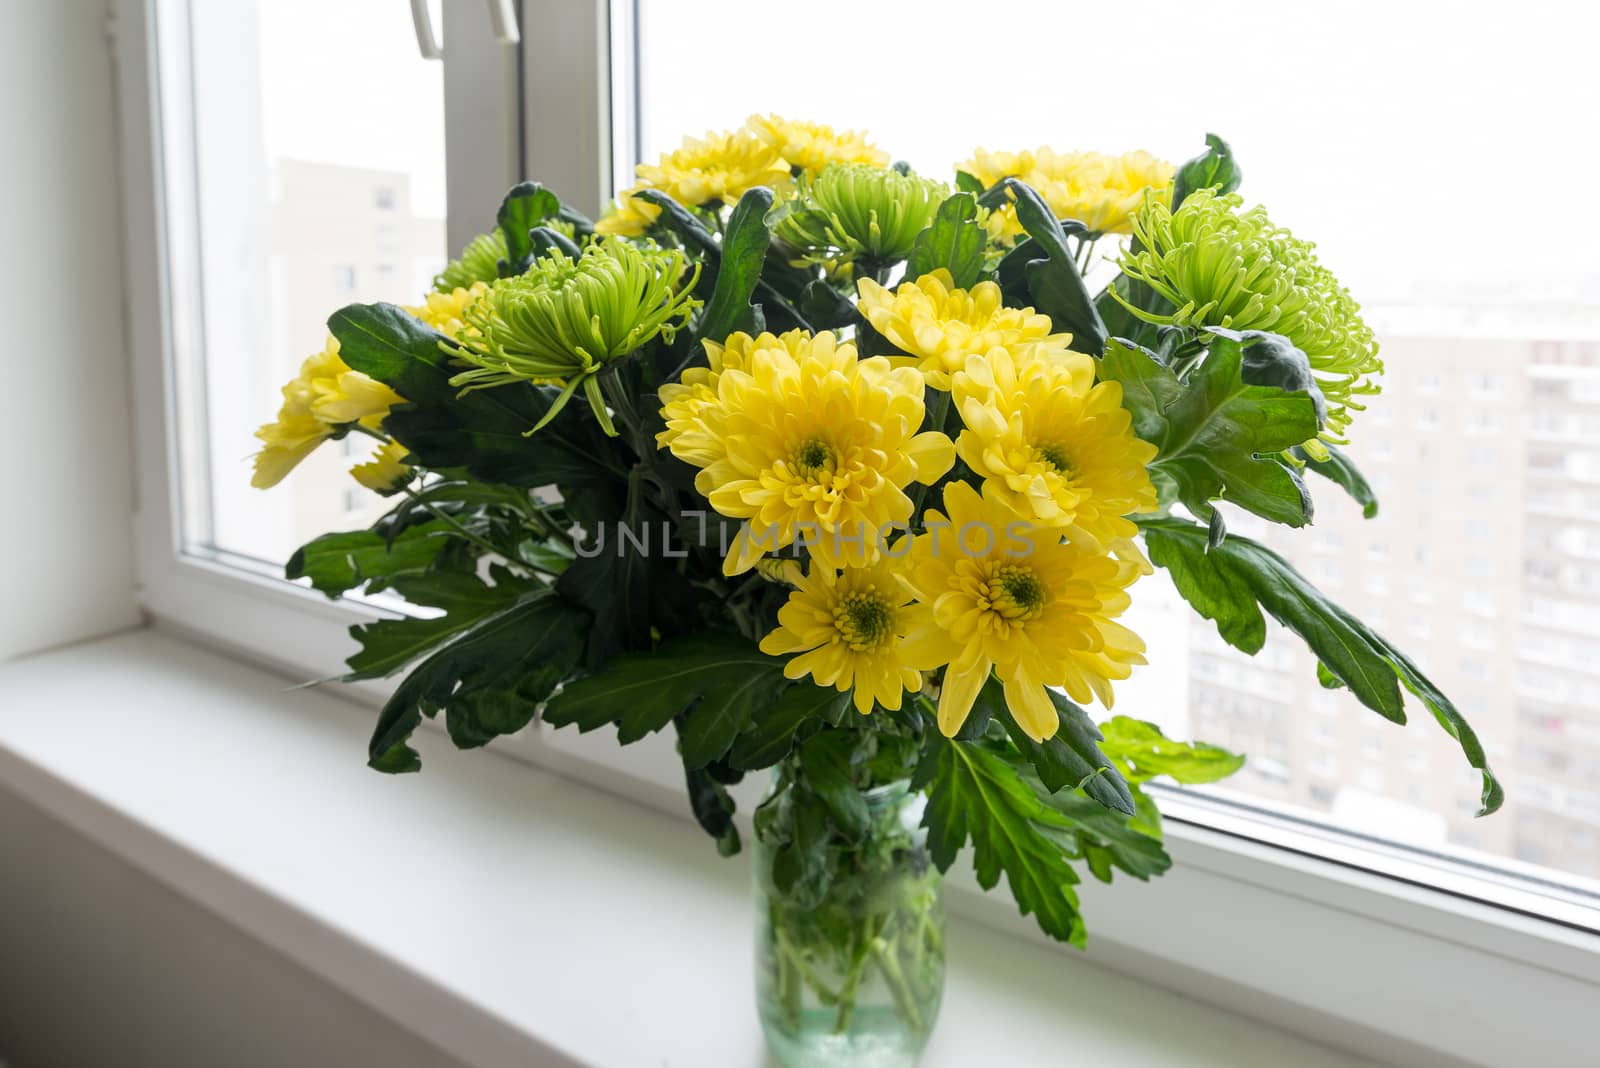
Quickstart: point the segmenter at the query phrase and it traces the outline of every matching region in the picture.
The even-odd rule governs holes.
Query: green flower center
[[[823,470],[835,466],[837,458],[831,446],[819,437],[806,440],[793,450],[790,461],[791,465],[801,476],[809,478]]]
[[[880,648],[892,638],[895,612],[889,601],[876,591],[870,590],[848,594],[842,598],[835,610],[835,626],[842,642],[853,651],[864,652]]]
[[[1075,474],[1075,469],[1063,448],[1057,444],[1043,444],[1034,446],[1034,458],[1038,461],[1049,466],[1053,470],[1069,477]]]
[[[1028,621],[1038,616],[1048,600],[1048,593],[1044,584],[1031,569],[1014,565],[1001,568],[990,583],[990,597],[992,609],[1007,619]]]

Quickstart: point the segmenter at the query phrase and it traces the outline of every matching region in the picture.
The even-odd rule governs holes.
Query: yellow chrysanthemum
[[[900,709],[904,692],[919,690],[923,672],[939,665],[918,659],[914,650],[929,648],[927,637],[932,625],[932,611],[914,600],[887,559],[873,565],[847,568],[841,572],[814,564],[807,577],[796,562],[786,560],[781,579],[797,587],[777,615],[779,626],[762,640],[760,650],[774,656],[797,654],[785,664],[784,675],[795,680],[810,675],[817,686],[835,686],[841,692],[853,691],[853,703],[860,713],[869,714],[877,704],[888,710]]]
[[[791,185],[791,175],[775,147],[749,131],[709,132],[702,138],[685,137],[680,149],[661,155],[655,164],[637,164],[635,171],[637,182],[621,192],[594,226],[597,234],[633,237],[642,236],[659,217],[661,208],[633,195],[646,188],[661,191],[685,206],[696,207],[714,202],[731,204],[751,188],[764,187],[783,189]]]
[[[595,224],[595,230],[597,234],[627,237],[638,237],[646,233],[660,215],[662,208],[630,194],[646,187],[642,185],[637,185],[619,193],[612,204]]]
[[[1130,603],[1126,588],[1141,574],[1138,566],[1061,541],[1058,532],[1019,522],[1010,508],[990,491],[981,496],[966,482],[953,482],[944,489],[945,514],[931,510],[924,516],[928,533],[914,537],[908,550],[909,581],[919,600],[932,607],[935,627],[926,642],[913,642],[907,654],[919,662],[947,662],[937,714],[940,731],[952,737],[965,721],[980,689],[993,671],[1003,685],[1006,704],[1020,728],[1041,742],[1055,734],[1060,720],[1046,688],[1061,687],[1078,703],[1096,699],[1109,709],[1114,702],[1110,681],[1128,678],[1133,665],[1144,663],[1144,642],[1114,620]]]
[[[1007,177],[1016,177],[1036,190],[1057,217],[1081,222],[1093,233],[1131,234],[1133,214],[1141,207],[1146,189],[1165,190],[1171,182],[1176,168],[1142,150],[1115,156],[1094,152],[1059,152],[1043,146],[1037,150],[1017,153],[978,150],[973,158],[958,165],[958,169],[973,175],[987,187]],[[992,238],[1009,239],[1021,232],[1012,205],[1005,205],[996,209],[987,221]]]
[[[466,288],[457,287],[447,292],[430,292],[421,306],[407,306],[404,310],[434,329],[452,339],[459,339],[466,326],[465,319],[467,309],[490,289],[487,283],[479,281]]]
[[[880,538],[908,521],[913,507],[903,488],[913,481],[932,483],[954,463],[954,444],[939,432],[918,433],[924,414],[922,377],[910,368],[895,369],[882,357],[859,360],[854,345],[824,334],[779,339],[768,333],[740,346],[743,369],[723,365],[716,380],[716,404],[701,421],[706,440],[679,438],[668,445],[676,456],[701,467],[695,486],[724,517],[748,520],[728,553],[723,570],[729,575],[747,572],[764,553],[796,543],[797,537],[822,567],[870,563],[877,555]]]
[[[1017,356],[1003,348],[992,349],[985,355],[968,357],[965,369],[954,375],[952,394],[966,427],[957,438],[958,454],[974,473],[987,480],[986,489],[1021,518],[1048,528],[1061,529],[1088,551],[1100,551],[1137,534],[1126,515],[1156,510],[1157,497],[1145,466],[1156,456],[1156,447],[1133,436],[1130,414],[1122,407],[1121,384],[1114,382],[1095,383],[1094,360],[1078,353],[1044,354],[1024,352]]]
[[[388,386],[349,368],[339,356],[339,341],[330,335],[323,350],[305,359],[297,376],[282,387],[283,402],[275,421],[259,428],[255,435],[264,445],[254,458],[253,487],[265,489],[275,485],[340,426],[358,422],[372,430],[377,428],[391,406],[404,400]]]
[[[1035,156],[1033,152],[998,152],[979,148],[972,158],[958,165],[957,169],[976,177],[987,189],[1007,177],[1022,177],[1032,172],[1035,165]]]
[[[791,166],[810,171],[817,171],[831,163],[860,163],[882,167],[889,163],[888,154],[867,141],[864,132],[850,130],[836,131],[828,125],[784,119],[775,115],[754,115],[747,121],[746,130],[774,148],[780,157]]]
[[[677,457],[703,468],[724,457],[723,439],[719,431],[718,381],[725,370],[749,369],[751,352],[762,346],[773,344],[784,346],[795,360],[806,358],[813,339],[807,331],[796,329],[775,338],[765,333],[758,339],[742,332],[732,334],[724,345],[708,340],[703,341],[708,361],[708,367],[691,367],[682,372],[679,383],[668,383],[660,388],[661,412],[667,428],[656,436],[658,447],[669,448]]]
[[[662,155],[656,164],[638,164],[635,173],[643,186],[661,190],[685,206],[698,206],[714,201],[732,204],[746,191],[757,186],[778,187],[789,184],[790,176],[775,148],[763,140],[743,131],[731,132],[709,132],[702,138],[686,137],[680,149]]]
[[[941,268],[890,291],[868,278],[859,279],[858,310],[881,335],[910,356],[889,358],[898,366],[916,366],[933,389],[950,390],[952,376],[964,368],[969,355],[985,353],[998,346],[1018,348],[1031,343],[1050,351],[1065,351],[1072,338],[1068,333],[1051,334],[1052,320],[1030,308],[1018,309],[1003,306],[1000,288],[993,282],[981,282],[969,291],[955,288],[948,270]]]
[[[388,442],[380,445],[369,461],[353,466],[350,470],[351,475],[363,486],[385,496],[395,493],[411,478],[411,468],[402,462],[409,451],[397,442]]]

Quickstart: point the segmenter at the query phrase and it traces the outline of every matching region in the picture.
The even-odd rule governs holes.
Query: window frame
[[[1573,913],[1501,888],[1486,896],[1483,877],[1277,817],[1174,791],[1163,791],[1174,870],[1152,884],[1082,887],[1092,935],[1090,958],[1370,1056],[1415,1063],[1418,1049],[1471,1061],[1507,1047],[1502,1020],[1516,1019],[1522,1035],[1577,1042],[1588,1024],[1576,1007],[1600,994],[1600,938]],[[141,606],[152,623],[298,679],[336,676],[353,645],[346,628],[381,614],[372,603],[330,600],[283,580],[263,564],[183,542],[181,436],[194,412],[182,361],[197,358],[173,288],[192,253],[192,220],[171,208],[193,166],[164,118],[179,91],[156,64],[159,0],[111,0],[121,117],[126,309],[132,367],[138,500],[134,526]],[[467,52],[464,20],[482,20],[482,5],[445,3],[448,227],[453,248],[488,226],[502,190],[525,174],[544,181],[584,211],[597,212],[635,154],[637,70],[631,42],[638,21],[635,0],[522,0],[523,47],[514,62],[450,62]],[[681,772],[669,739],[657,736],[624,749],[611,738],[536,728],[496,748],[545,768],[683,816]],[[964,866],[952,878],[956,908],[973,917],[1044,941],[1004,893],[979,894]],[[349,689],[350,697],[375,705],[393,685],[377,682]],[[1459,1006],[1481,1004],[1487,990],[1499,998],[1499,1012],[1459,1013]],[[1397,986],[1428,988],[1426,1002],[1392,996]],[[759,784],[745,784],[740,808],[747,813]],[[1508,965],[1527,971],[1501,990]]]

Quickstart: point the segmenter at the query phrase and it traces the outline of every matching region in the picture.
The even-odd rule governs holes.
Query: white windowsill
[[[766,1063],[752,1005],[747,862],[720,860],[697,829],[681,820],[491,753],[458,753],[435,731],[419,737],[427,767],[419,776],[384,778],[361,765],[370,712],[324,693],[284,690],[282,679],[146,629],[0,666],[0,787],[16,793],[423,1037],[471,1064],[756,1065]],[[1137,1066],[1346,1066],[1370,1063],[1121,975],[1064,953],[953,916],[949,979],[941,1022],[925,1062],[931,1068],[990,1062],[1001,1052],[1011,1064],[1094,1063]]]

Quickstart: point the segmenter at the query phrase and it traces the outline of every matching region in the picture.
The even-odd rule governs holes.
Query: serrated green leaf
[[[1171,859],[1162,846],[1158,835],[1141,828],[1140,817],[1109,810],[1079,791],[1063,791],[1040,797],[1049,813],[1039,821],[1042,832],[1059,843],[1066,854],[1083,858],[1097,879],[1110,884],[1113,867],[1143,882],[1160,875],[1171,867]]]
[[[905,278],[912,281],[939,268],[948,270],[957,288],[968,289],[978,281],[984,264],[987,236],[984,228],[976,223],[977,211],[976,201],[971,193],[959,192],[941,203],[932,223],[917,236],[906,267]]]
[[[1396,723],[1406,722],[1401,685],[1421,700],[1443,729],[1458,741],[1471,766],[1480,772],[1482,783],[1480,815],[1488,815],[1503,804],[1503,789],[1489,767],[1480,740],[1450,700],[1405,656],[1354,616],[1329,600],[1278,554],[1248,539],[1230,534],[1221,545],[1207,553],[1205,528],[1177,518],[1139,520],[1152,561],[1170,571],[1179,592],[1203,615],[1216,621],[1225,640],[1240,630],[1237,626],[1224,627],[1215,611],[1237,611],[1239,600],[1220,601],[1204,592],[1223,586],[1245,591],[1276,620],[1301,637],[1328,674],[1343,683],[1363,704]]]
[[[419,578],[400,577],[390,584],[398,595],[412,605],[440,609],[443,615],[386,619],[351,627],[351,634],[363,647],[347,659],[348,672],[342,679],[347,682],[387,676],[464,631],[488,615],[503,610],[536,587],[503,574],[499,583],[489,585],[474,573],[437,573]]]
[[[1204,742],[1187,743],[1168,739],[1155,724],[1125,716],[1116,716],[1100,724],[1102,737],[1101,748],[1118,766],[1130,783],[1141,784],[1159,775],[1165,775],[1179,783],[1191,785],[1217,782],[1237,772],[1246,763],[1243,756]]]
[[[1098,747],[1100,732],[1088,714],[1064,695],[1051,690],[1049,694],[1061,720],[1056,735],[1042,743],[1033,741],[1019,726],[1006,708],[1002,684],[991,676],[981,690],[974,704],[975,711],[981,706],[1004,726],[1013,743],[1032,767],[1047,791],[1082,788],[1099,803],[1125,813],[1133,813],[1133,800],[1127,784],[1117,770]]]
[[[371,592],[381,591],[401,578],[426,573],[454,537],[450,529],[443,521],[434,520],[406,528],[393,539],[376,530],[340,532],[323,535],[297,549],[285,565],[285,575],[289,580],[307,579],[314,588],[332,598],[365,585]]]
[[[1218,337],[1203,361],[1182,381],[1150,352],[1112,340],[1100,364],[1100,378],[1121,383],[1124,405],[1133,417],[1135,433],[1160,449],[1151,473],[1171,480],[1184,506],[1207,520],[1214,513],[1210,501],[1220,497],[1272,521],[1300,527],[1310,520],[1310,501],[1299,478],[1275,455],[1315,436],[1319,430],[1313,400],[1305,393],[1291,393],[1275,387],[1248,384],[1240,377],[1244,357],[1240,341]]]
[[[969,839],[974,847],[974,868],[981,887],[993,889],[1003,871],[1022,915],[1033,914],[1041,928],[1053,937],[1083,947],[1086,933],[1073,886],[1080,880],[1057,843],[1040,830],[1039,823],[1052,820],[1047,806],[1006,760],[977,743],[965,743],[934,737],[929,758],[933,764],[923,822],[928,830],[928,849],[937,868],[946,872]]]
[[[1304,462],[1306,469],[1331,481],[1343,488],[1362,508],[1363,517],[1369,520],[1377,516],[1379,508],[1379,503],[1371,486],[1346,453],[1334,446],[1325,442],[1321,445],[1328,455],[1328,460],[1318,460],[1308,455],[1304,449],[1298,447],[1293,451],[1295,456]]]
[[[526,726],[557,684],[578,667],[588,615],[570,606],[549,591],[541,590],[497,613],[491,614],[427,657],[400,683],[382,710],[369,746],[369,765],[379,770],[416,770],[421,763],[405,743],[424,717],[444,711],[451,738],[462,747],[480,746],[500,734],[511,733]]]
[[[751,724],[737,738],[728,757],[729,765],[744,770],[755,770],[775,765],[792,751],[798,730],[808,723],[839,724],[848,713],[851,694],[828,687],[815,686],[803,680],[784,691],[772,706],[757,711]]]
[[[700,768],[726,755],[735,737],[753,723],[758,712],[771,706],[788,682],[782,674],[783,660],[761,653],[752,642],[731,633],[706,631],[663,642],[654,652],[624,654],[613,659],[604,670],[568,684],[546,707],[544,721],[554,727],[576,725],[583,732],[615,724],[620,744],[630,744],[678,719],[680,743],[686,766]]]

